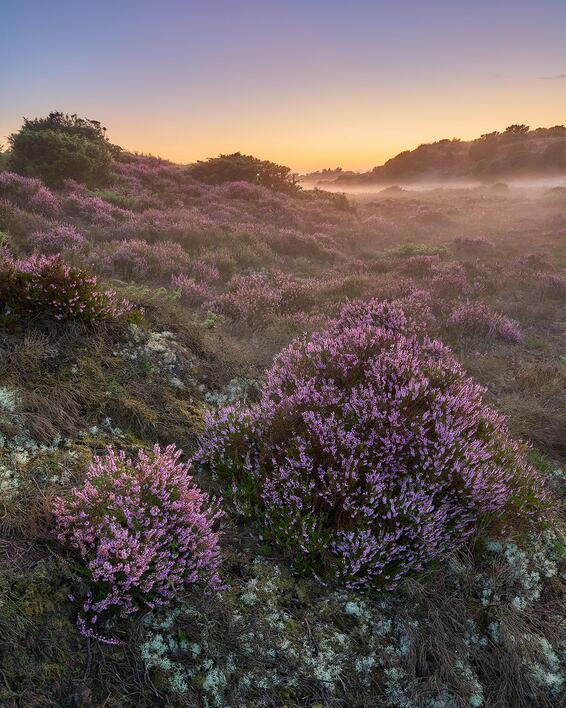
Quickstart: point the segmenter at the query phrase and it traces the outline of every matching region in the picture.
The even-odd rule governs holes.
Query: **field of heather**
[[[13,707],[267,706],[358,707],[560,706],[566,701],[565,553],[566,411],[566,187],[493,185],[474,188],[390,189],[354,196],[226,177],[211,184],[202,173],[155,158],[114,150],[106,180],[47,177],[45,182],[6,160],[0,168],[0,706]]]

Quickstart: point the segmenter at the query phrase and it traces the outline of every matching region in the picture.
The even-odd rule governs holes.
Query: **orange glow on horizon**
[[[415,96],[393,96],[385,109],[366,101],[354,102],[350,96],[349,104],[337,111],[328,106],[306,105],[295,118],[280,112],[280,106],[267,105],[252,118],[247,110],[225,109],[218,118],[202,112],[185,121],[184,110],[163,116],[154,108],[133,124],[128,114],[113,115],[107,123],[110,140],[129,150],[152,154],[183,164],[225,153],[238,151],[287,165],[297,172],[306,172],[329,167],[364,171],[382,163],[404,150],[411,150],[420,144],[446,138],[474,139],[487,132],[502,130],[511,123],[527,123],[533,128],[566,123],[566,91],[560,90],[566,82],[533,82],[521,91],[477,91],[475,95],[463,89],[450,95]]]

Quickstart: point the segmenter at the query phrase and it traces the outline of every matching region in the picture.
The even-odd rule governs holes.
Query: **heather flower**
[[[38,179],[29,177],[25,177],[15,173],[5,171],[0,173],[0,197],[4,197],[17,206],[47,216],[51,216],[57,214],[60,209],[60,203],[58,197],[54,194]]]
[[[82,249],[86,243],[86,239],[74,226],[66,224],[60,224],[48,231],[34,232],[30,238],[30,245],[36,250],[42,253],[49,254],[56,254],[66,250],[75,251]]]
[[[69,191],[63,199],[63,210],[68,215],[76,217],[80,217],[88,221],[105,225],[111,225],[116,220],[125,220],[133,218],[133,212],[113,205],[102,199],[89,193],[83,186],[76,183],[71,180],[67,180],[65,184]]]
[[[114,241],[101,245],[98,261],[108,263],[106,270],[112,273],[117,273],[131,277],[143,278],[149,276],[159,279],[166,277],[170,278],[172,274],[176,274],[189,267],[191,262],[189,254],[177,243],[168,240],[151,243],[141,239],[128,239],[120,241]]]
[[[206,301],[210,296],[208,287],[204,284],[196,282],[195,279],[183,274],[178,275],[173,275],[171,279],[171,284],[172,288],[178,291],[185,302],[191,305],[196,306],[200,305]]]
[[[367,300],[362,299],[349,301],[342,307],[339,317],[330,324],[330,330],[340,332],[361,325],[384,329],[388,331],[407,334],[424,334],[426,328],[433,325],[435,321],[430,305],[430,296],[427,292],[416,290],[409,295],[395,300],[382,300],[375,298]]]
[[[250,407],[226,407],[210,419],[196,459],[227,480],[237,510],[258,519],[264,535],[282,546],[292,558],[297,569],[329,573],[351,587],[394,586],[406,575],[420,570],[474,533],[480,519],[512,513],[530,515],[546,497],[540,478],[525,460],[521,446],[510,438],[503,418],[483,403],[483,389],[468,378],[443,344],[425,339],[423,345],[403,332],[403,319],[396,307],[371,305],[358,321],[352,318],[353,306],[346,307],[339,325],[297,340],[279,354],[268,373],[260,402]]]
[[[216,298],[211,307],[216,311],[237,319],[244,319],[251,323],[255,323],[261,320],[267,320],[277,315],[302,309],[312,298],[316,285],[313,280],[302,280],[284,272],[273,269],[268,272],[258,272],[247,275],[236,275],[229,281],[227,291]]]
[[[181,451],[170,445],[163,450],[157,445],[149,452],[139,450],[135,460],[109,447],[105,458],[96,457],[88,470],[84,484],[74,490],[69,498],[57,498],[54,508],[58,538],[79,553],[89,588],[77,621],[81,634],[112,643],[116,641],[98,633],[99,621],[113,615],[127,616],[144,607],[149,608],[170,603],[182,587],[201,581],[211,590],[219,587],[218,569],[220,560],[217,534],[212,528],[221,515],[218,504],[193,484],[188,465],[179,462]]]
[[[22,320],[36,316],[64,320],[74,319],[89,322],[110,317],[120,317],[132,311],[133,307],[127,300],[119,300],[113,290],[100,288],[96,277],[79,267],[71,266],[63,262],[59,256],[49,256],[35,254],[26,259],[17,260],[8,256],[0,257],[0,324],[9,325],[16,325]]]
[[[468,280],[466,273],[462,265],[458,263],[452,262],[448,264],[442,264],[432,267],[432,279],[431,284],[434,291],[441,296],[449,298],[469,293],[474,289]]]
[[[458,304],[452,311],[447,322],[449,328],[465,335],[490,338],[495,338],[516,343],[523,342],[523,336],[517,322],[493,310],[487,305],[480,302],[468,301]]]

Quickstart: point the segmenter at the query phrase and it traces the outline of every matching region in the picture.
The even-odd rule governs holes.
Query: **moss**
[[[6,686],[0,690],[0,699],[18,698],[20,705],[35,705],[41,696],[51,700],[60,700],[71,687],[71,682],[81,674],[85,651],[78,646],[76,632],[67,597],[69,591],[67,565],[62,561],[51,557],[40,560],[28,568],[6,567],[0,577],[0,632],[3,638],[0,648],[0,661]]]

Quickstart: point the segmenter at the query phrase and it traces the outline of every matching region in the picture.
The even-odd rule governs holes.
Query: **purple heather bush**
[[[236,275],[232,277],[227,286],[227,290],[216,298],[212,305],[213,310],[235,319],[241,319],[253,323],[262,320],[267,320],[277,315],[295,310],[299,298],[312,287],[312,283],[306,280],[300,280],[289,274],[275,269],[268,271],[257,272],[247,275]]]
[[[534,516],[547,497],[541,479],[525,460],[523,447],[511,439],[503,417],[483,403],[484,389],[472,381],[441,343],[425,339],[423,343],[405,333],[407,318],[396,305],[379,305],[374,302],[366,306],[348,304],[338,321],[325,330],[296,340],[279,354],[267,376],[261,400],[251,407],[228,407],[211,416],[196,459],[225,480],[238,512],[258,519],[263,536],[280,545],[293,559],[296,570],[324,572],[352,587],[393,587],[406,575],[420,570],[471,536],[481,522],[509,515]]]
[[[60,224],[47,231],[39,231],[32,234],[29,240],[29,246],[35,251],[45,254],[56,254],[65,251],[77,251],[83,249],[87,242],[85,238],[74,226],[67,224]]]
[[[184,274],[179,275],[173,275],[171,279],[171,287],[175,290],[179,292],[183,301],[192,306],[199,306],[206,302],[210,297],[209,289],[206,284],[200,283],[193,278]]]
[[[113,290],[100,288],[96,277],[79,267],[68,265],[57,255],[50,256],[34,254],[26,259],[17,260],[8,255],[0,255],[0,324],[6,326],[17,326],[20,322],[32,317],[45,317],[57,320],[78,320],[89,322],[100,319],[121,317],[131,312],[134,307],[126,300],[119,300]]]
[[[502,340],[516,343],[523,342],[523,336],[517,322],[493,310],[485,303],[474,301],[467,301],[459,304],[453,309],[447,321],[449,329],[468,336],[482,337]]]
[[[52,192],[38,179],[29,177],[25,177],[15,173],[4,171],[0,173],[0,198],[5,198],[16,206],[47,216],[52,216],[57,214],[60,209],[60,199]]]
[[[181,452],[171,445],[162,450],[157,444],[150,452],[139,450],[135,460],[109,447],[105,458],[96,457],[88,470],[84,484],[74,490],[69,498],[57,498],[54,508],[58,538],[77,552],[82,560],[81,569],[89,584],[77,622],[82,634],[112,643],[117,640],[102,635],[99,630],[102,621],[116,616],[127,616],[142,609],[170,603],[181,588],[201,581],[209,591],[220,587],[218,572],[220,560],[218,537],[214,527],[221,514],[218,504],[193,484],[188,465],[178,462]]]
[[[130,277],[142,278],[151,277],[157,279],[169,279],[171,276],[189,268],[191,261],[189,254],[184,250],[180,244],[170,241],[160,241],[152,244],[140,239],[131,239],[97,244],[93,251],[93,258],[103,272]]]
[[[352,300],[342,307],[339,317],[330,324],[329,331],[341,332],[360,325],[365,326],[384,329],[389,331],[411,335],[423,335],[428,328],[434,326],[435,319],[430,306],[430,296],[427,292],[416,290],[405,297],[394,300],[382,300],[375,298],[368,299]]]
[[[475,287],[468,280],[465,270],[461,264],[456,262],[433,266],[431,283],[432,289],[438,296],[447,298],[460,296],[471,293]]]

